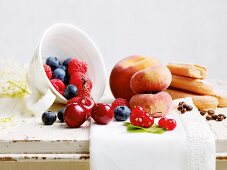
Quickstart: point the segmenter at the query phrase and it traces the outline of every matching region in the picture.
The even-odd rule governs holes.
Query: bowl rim
[[[103,79],[103,83],[100,83],[102,92],[98,97],[99,100],[103,94],[106,87],[106,78],[107,74],[105,65],[103,57],[100,51],[94,42],[87,33],[80,28],[71,24],[65,23],[57,23],[47,28],[44,33],[43,33],[37,50],[37,54],[39,57],[38,59],[39,63],[42,67],[41,71],[43,75],[46,75],[43,66],[41,52],[43,43],[46,37],[51,30],[56,28],[57,27],[64,27],[67,29],[69,28],[74,30],[75,33],[78,34],[82,35],[90,44],[95,50],[97,53],[97,57],[98,57],[102,67],[103,67],[103,75],[104,73]],[[48,87],[53,91],[56,96],[57,94],[57,98],[61,99],[62,104],[67,102],[67,99],[57,91],[51,83],[47,76],[45,76],[45,79],[48,84]]]

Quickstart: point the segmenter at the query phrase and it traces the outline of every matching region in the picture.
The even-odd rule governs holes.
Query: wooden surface
[[[33,117],[23,117],[19,115],[18,111],[21,107],[17,100],[12,100],[9,104],[13,107],[6,107],[6,102],[1,100],[0,104],[4,104],[0,110],[5,110],[0,114],[0,118],[12,116],[10,121],[2,123],[0,120],[0,165],[1,169],[28,169],[34,165],[34,169],[45,169],[45,167],[49,167],[49,169],[66,169],[76,169],[85,170],[89,169],[89,130],[90,122],[85,122],[81,128],[75,129],[69,129],[66,125],[59,122],[58,121],[51,126],[44,126],[41,121],[41,116]],[[208,122],[214,134],[216,140],[217,162],[217,169],[222,170],[227,169],[227,119],[221,122],[209,121]],[[227,108],[220,108],[215,112],[227,114]],[[58,105],[54,107],[54,111],[63,106]]]

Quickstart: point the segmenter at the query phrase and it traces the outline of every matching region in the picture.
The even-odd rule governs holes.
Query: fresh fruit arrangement
[[[110,78],[109,82],[112,93],[115,98],[124,98],[128,101],[131,108],[136,106],[140,106],[153,117],[162,117],[166,115],[170,111],[172,107],[172,98],[168,93],[164,92],[169,86],[171,82],[172,78],[171,73],[168,68],[164,66],[156,59],[151,57],[147,57],[137,55],[131,56],[124,59],[118,62],[114,67],[111,72]]]
[[[106,125],[114,119],[117,121],[127,121],[128,119],[131,121],[124,124],[130,132],[136,131],[154,133],[163,133],[167,130],[173,130],[176,126],[176,120],[164,118],[165,116],[170,110],[172,106],[172,99],[169,94],[163,91],[168,87],[171,81],[171,74],[168,68],[161,65],[159,61],[153,58],[150,58],[138,56],[133,56],[123,60],[113,69],[111,78],[110,79],[110,85],[113,89],[112,91],[115,97],[119,95],[124,97],[115,99],[112,104],[100,103],[96,103],[90,94],[92,86],[91,80],[84,76],[87,71],[87,64],[74,58],[65,60],[61,66],[60,62],[55,58],[48,58],[44,67],[45,71],[53,86],[67,99],[68,99],[66,107],[59,110],[57,116],[60,122],[64,122],[71,128],[78,128],[87,120],[91,117],[97,124]],[[51,115],[54,112],[45,112],[42,116],[47,118],[43,120],[44,124],[51,125],[56,120],[56,116]],[[115,73],[124,75],[124,80],[120,78],[120,82],[116,83],[114,79],[119,79],[119,77],[115,77]],[[155,117],[159,117],[162,116],[158,125],[154,123]],[[122,95],[114,89],[118,88],[124,94]],[[70,81],[66,81],[67,78]]]
[[[88,67],[86,63],[75,58],[68,58],[61,63],[56,57],[51,56],[46,59],[46,64],[42,65],[48,78],[55,89],[63,96],[68,100],[74,97],[78,96],[82,96],[82,90],[84,95],[90,95],[91,90],[92,88],[92,84],[90,79],[85,75],[87,72]],[[87,89],[83,90],[83,88]]]

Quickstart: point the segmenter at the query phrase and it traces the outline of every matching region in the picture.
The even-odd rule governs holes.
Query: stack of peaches
[[[135,55],[123,59],[116,64],[111,73],[110,78],[110,82],[109,82],[112,93],[115,98],[125,98],[129,103],[131,108],[136,106],[140,106],[153,117],[158,117],[165,116],[169,112],[172,107],[172,99],[170,95],[165,91],[169,86],[171,82],[172,78],[171,73],[167,67],[163,65],[156,59],[151,57],[147,57]]]

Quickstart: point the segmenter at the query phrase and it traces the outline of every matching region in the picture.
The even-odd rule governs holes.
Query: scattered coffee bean
[[[182,114],[186,112],[188,110],[185,108],[184,107],[181,111]]]
[[[215,111],[213,110],[208,110],[208,114],[211,115],[215,114]]]
[[[200,113],[203,117],[207,112],[205,111],[200,111]]]
[[[183,108],[183,106],[178,106],[177,109],[179,111],[181,111]]]
[[[194,108],[193,107],[189,105],[182,101],[183,102],[179,102],[177,109],[179,111],[183,114],[184,113],[188,111],[190,111]]]
[[[216,121],[222,121],[224,118],[222,116],[218,116],[216,119]]]
[[[187,111],[190,111],[194,108],[192,106],[185,104],[184,103],[183,107],[186,108]]]
[[[212,119],[215,120],[217,119],[218,115],[213,114],[212,116],[211,114]]]
[[[182,101],[183,102],[179,102],[178,106],[181,106],[186,103]]]
[[[212,120],[212,116],[211,115],[207,115],[206,118],[208,121],[211,120]]]
[[[222,114],[217,115],[220,116],[221,116],[225,119],[226,119],[226,115]]]

